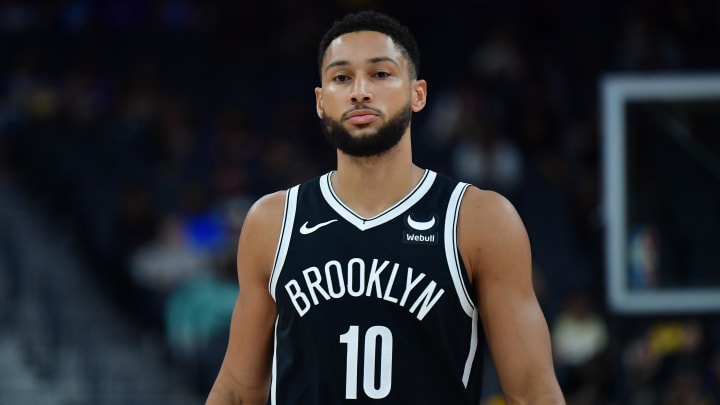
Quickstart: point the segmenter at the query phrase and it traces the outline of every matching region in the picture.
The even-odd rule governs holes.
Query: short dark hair
[[[338,37],[347,33],[366,31],[375,31],[389,36],[409,62],[411,77],[417,78],[419,72],[420,62],[419,48],[415,39],[408,28],[395,19],[385,14],[375,11],[367,10],[346,15],[341,19],[335,21],[329,30],[325,33],[320,42],[319,47],[318,66],[322,70],[322,63],[328,47],[332,41]]]

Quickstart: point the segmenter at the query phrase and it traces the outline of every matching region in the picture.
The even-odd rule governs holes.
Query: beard
[[[326,138],[333,147],[348,155],[356,157],[368,157],[381,155],[399,143],[405,131],[410,124],[412,112],[409,102],[406,106],[397,113],[386,123],[378,129],[376,133],[357,137],[352,136],[348,130],[344,128],[340,122],[325,115],[321,120],[322,128]],[[358,108],[367,108],[362,106]]]

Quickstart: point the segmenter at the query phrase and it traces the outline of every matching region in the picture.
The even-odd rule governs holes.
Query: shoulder
[[[513,204],[503,195],[494,191],[486,190],[470,185],[467,188],[462,200],[460,212],[462,222],[480,222],[487,226],[495,227],[505,224],[505,221],[512,221],[520,219]]]
[[[262,196],[254,202],[248,211],[245,221],[246,221],[245,227],[249,223],[254,224],[258,223],[262,224],[268,222],[272,223],[272,222],[281,220],[284,209],[287,192],[286,190],[282,190]]]
[[[505,196],[493,191],[485,190],[469,185],[462,199],[458,221],[458,245],[469,272],[477,277],[479,271],[491,267],[495,268],[497,264],[513,259],[529,258],[530,249],[526,229],[515,207]]]
[[[282,224],[288,195],[291,191],[295,191],[295,198],[299,198],[297,193],[304,188],[306,189],[310,186],[318,187],[320,181],[324,175],[320,175],[289,188],[264,195],[255,201],[248,211],[243,226],[243,230],[250,228],[254,233],[263,230],[270,232],[269,236],[273,238],[273,242],[277,242]]]
[[[262,196],[254,202],[248,211],[243,224],[238,244],[238,259],[252,260],[269,274],[282,226],[287,191],[279,191]]]

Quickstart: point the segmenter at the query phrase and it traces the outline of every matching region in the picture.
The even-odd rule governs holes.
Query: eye
[[[350,78],[350,77],[344,74],[337,74],[333,77],[333,81],[341,83],[348,81]]]
[[[375,73],[375,75],[377,78],[384,79],[390,77],[391,75],[389,72],[385,71],[379,71]]]

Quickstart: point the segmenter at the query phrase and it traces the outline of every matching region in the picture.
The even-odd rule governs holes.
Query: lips
[[[354,110],[346,114],[345,120],[353,124],[359,125],[371,123],[378,115],[377,113],[371,110],[367,109],[361,109],[357,110]]]

